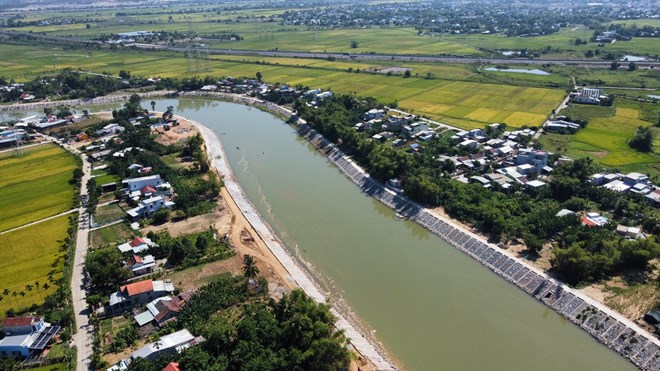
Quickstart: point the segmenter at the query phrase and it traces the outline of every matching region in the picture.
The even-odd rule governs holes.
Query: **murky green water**
[[[305,141],[297,137],[292,128],[267,113],[235,104],[183,99],[157,101],[157,110],[163,110],[169,105],[174,106],[176,113],[206,124],[219,134],[231,165],[242,186],[257,208],[286,244],[296,249],[304,260],[312,264],[315,270],[334,285],[333,290],[340,293],[364,322],[373,330],[378,338],[406,369],[415,370],[627,370],[635,368],[624,359],[596,342],[587,334],[557,314],[414,223],[398,221],[391,210],[363,194]]]

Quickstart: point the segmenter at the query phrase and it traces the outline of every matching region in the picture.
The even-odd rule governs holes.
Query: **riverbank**
[[[143,98],[161,97],[174,92],[165,90],[161,90],[157,91],[132,93],[122,93],[113,95],[109,95],[88,99],[76,99],[56,101],[45,101],[30,103],[25,103],[5,105],[0,105],[0,112],[21,111],[32,111],[50,107],[69,106],[91,105],[102,104],[109,104],[127,101],[131,95],[136,94]]]

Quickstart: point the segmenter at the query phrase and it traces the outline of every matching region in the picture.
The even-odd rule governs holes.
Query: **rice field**
[[[62,275],[65,252],[60,249],[66,236],[69,225],[69,216],[62,216],[37,224],[0,235],[0,289],[0,294],[3,298],[0,302],[0,312],[3,316],[5,311],[11,308],[17,311],[28,309],[34,304],[41,305],[45,297],[55,291],[57,281]]]
[[[646,127],[651,126],[653,122],[641,119],[642,115],[649,115],[660,111],[644,112],[649,108],[645,105],[626,102],[621,102],[615,107],[604,107],[580,105],[574,105],[560,113],[576,118],[588,119],[589,123],[586,128],[582,129],[575,135],[543,134],[541,141],[545,148],[551,151],[564,153],[573,158],[590,157],[596,162],[604,166],[625,172],[632,171],[638,171],[656,176],[660,175],[660,156],[657,151],[660,146],[659,129],[653,128],[656,137],[655,146],[655,153],[649,153],[639,152],[629,147],[626,141],[633,136],[635,130],[640,126]],[[655,120],[659,120],[656,115]]]
[[[6,230],[66,211],[71,208],[74,194],[74,186],[68,182],[73,179],[73,171],[77,166],[74,157],[64,150],[54,145],[48,144],[23,149],[22,155],[18,156],[12,151],[0,154],[0,219],[0,231]]]
[[[285,83],[332,90],[339,93],[353,93],[363,96],[372,96],[387,104],[397,101],[401,108],[466,129],[480,127],[493,122],[504,122],[513,127],[540,125],[551,111],[562,100],[565,93],[561,89],[520,86],[509,84],[485,83],[467,80],[478,78],[471,65],[422,64],[402,64],[412,69],[413,77],[405,79],[398,75],[387,76],[381,73],[363,73],[367,70],[377,70],[393,66],[389,63],[375,64],[352,62],[342,62],[289,58],[231,58],[217,56],[208,61],[200,61],[196,70],[190,70],[188,62],[180,53],[123,50],[115,52],[104,50],[99,51],[69,51],[69,57],[58,56],[58,67],[80,68],[94,72],[108,71],[116,74],[121,69],[129,70],[132,74],[150,77],[177,77],[199,75],[230,76],[255,76],[257,72],[261,72],[265,81],[272,83]],[[56,49],[22,46],[16,46],[9,55],[6,62],[15,65],[6,71],[18,74],[52,69],[52,54]],[[433,79],[424,78],[427,72],[432,73]],[[355,73],[359,69],[364,72]]]

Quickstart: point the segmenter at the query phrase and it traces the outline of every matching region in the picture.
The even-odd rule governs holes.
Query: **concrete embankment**
[[[223,179],[224,185],[246,218],[275,256],[286,269],[292,278],[305,293],[319,303],[326,303],[326,297],[314,282],[296,262],[263,219],[247,197],[234,176],[226,158],[223,146],[216,133],[200,123],[190,120],[189,121],[198,127],[206,143],[212,165],[224,175]],[[378,370],[395,370],[394,366],[375,345],[370,342],[346,317],[335,309],[331,308],[333,315],[337,318],[336,323],[337,328],[343,330],[353,347],[363,356],[369,359]]]
[[[341,170],[343,174],[370,196],[374,197],[401,215],[414,221],[445,240],[460,251],[473,258],[492,271],[551,308],[590,334],[597,340],[625,357],[642,370],[660,370],[660,341],[625,317],[588,297],[553,279],[543,272],[531,266],[511,253],[486,242],[482,237],[470,232],[388,189],[373,179],[347,156],[333,144],[307,125],[299,125],[299,133],[307,139],[319,150],[326,154],[327,158]]]

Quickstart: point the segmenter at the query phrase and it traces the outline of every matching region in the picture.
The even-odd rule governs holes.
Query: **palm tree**
[[[12,305],[16,305],[15,304],[14,300],[15,300],[18,294],[16,291],[13,291],[11,294],[14,299],[13,302],[12,300]]]
[[[34,284],[37,289],[39,294],[42,299],[43,299],[43,296],[41,294],[40,282],[36,280]]]
[[[3,290],[3,295],[5,296],[9,296],[10,292],[10,290],[6,288],[4,289]]]
[[[48,283],[44,283],[43,286],[42,286],[45,291],[47,291],[50,286]]]
[[[23,291],[22,291],[19,293],[20,295],[24,300],[24,298],[26,295],[27,294]]]
[[[259,270],[254,260],[253,256],[246,254],[243,259],[243,267],[244,277],[249,279],[253,279],[257,277],[259,273]]]
[[[151,104],[152,112],[156,112],[155,111],[156,102],[152,100],[150,103]]]
[[[31,284],[27,284],[26,283],[25,288],[28,292],[31,292],[32,291],[34,286]]]

